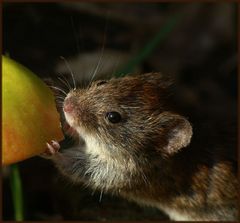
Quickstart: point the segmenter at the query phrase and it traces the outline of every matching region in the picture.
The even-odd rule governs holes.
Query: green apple
[[[14,163],[44,152],[46,148],[46,143],[53,139],[59,141],[64,138],[63,134],[61,130],[60,117],[57,111],[53,93],[44,82],[29,70],[20,64],[9,58],[2,56],[2,161],[3,165]]]

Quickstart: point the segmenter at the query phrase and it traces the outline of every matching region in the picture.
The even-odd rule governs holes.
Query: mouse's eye
[[[117,112],[112,111],[114,112],[109,112],[106,114],[106,118],[112,123],[116,123],[120,122],[122,118],[120,114]]]
[[[102,85],[108,82],[106,81],[102,80],[104,81],[100,81],[97,83],[97,87],[98,86]]]

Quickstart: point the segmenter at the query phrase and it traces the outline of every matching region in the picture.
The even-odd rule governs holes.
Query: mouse
[[[47,143],[44,157],[52,160],[59,171],[74,183],[81,183],[92,189],[118,196],[145,206],[156,207],[168,215],[170,220],[195,221],[233,221],[238,219],[238,189],[236,151],[233,143],[229,142],[223,143],[220,136],[216,136],[216,140],[212,142],[210,130],[205,127],[200,129],[192,124],[190,119],[174,109],[174,101],[171,101],[173,80],[159,73],[148,73],[139,75],[129,75],[124,77],[93,81],[87,88],[73,88],[66,96],[63,103],[63,111],[66,121],[77,139],[75,145],[70,148],[62,149],[58,142],[53,140]]]

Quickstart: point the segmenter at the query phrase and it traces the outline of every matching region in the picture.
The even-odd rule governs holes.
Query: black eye
[[[106,81],[100,81],[97,83],[97,87],[98,86],[102,85],[108,82]]]
[[[109,112],[106,114],[106,118],[112,123],[116,123],[120,122],[122,118],[120,114],[117,112],[112,111],[114,112]]]

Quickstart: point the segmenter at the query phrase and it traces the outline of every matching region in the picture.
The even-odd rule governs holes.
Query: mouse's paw
[[[55,140],[51,140],[51,142],[50,143],[46,143],[47,147],[47,148],[46,152],[51,155],[53,155],[58,152],[60,148],[60,144],[56,141]]]
[[[46,148],[45,152],[44,152],[41,154],[39,155],[44,158],[51,159],[54,155],[58,153],[60,148],[60,144],[56,141],[55,140],[51,140],[51,142],[50,143],[46,143]]]

